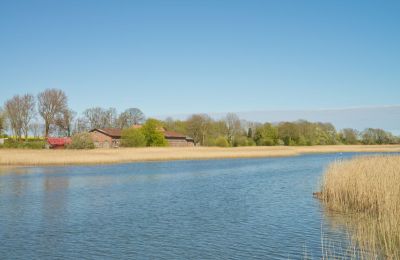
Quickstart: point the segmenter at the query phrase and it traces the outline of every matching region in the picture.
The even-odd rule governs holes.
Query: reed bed
[[[137,148],[101,149],[87,150],[40,150],[18,149],[0,149],[0,165],[21,166],[56,165],[89,164],[105,164],[135,162],[150,161],[183,160],[217,159],[230,158],[253,158],[294,156],[309,153],[355,152],[400,152],[400,145],[388,145],[376,146],[356,145],[352,146],[338,145],[333,146],[318,146],[296,147],[279,146],[261,147],[243,147],[229,148],[207,147],[167,147],[159,148],[155,147]]]
[[[334,162],[328,167],[323,179],[322,184],[320,197],[328,210],[341,212],[344,215],[342,224],[346,225],[354,244],[366,253],[364,259],[400,259],[400,156],[375,156],[359,157],[351,160]]]

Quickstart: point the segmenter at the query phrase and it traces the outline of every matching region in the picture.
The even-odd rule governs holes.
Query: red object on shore
[[[50,148],[57,149],[61,149],[65,148],[65,145],[71,144],[72,140],[70,137],[48,137],[47,140],[48,145],[49,143]]]

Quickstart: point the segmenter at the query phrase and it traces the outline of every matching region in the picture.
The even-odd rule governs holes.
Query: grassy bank
[[[0,149],[0,165],[26,166],[43,165],[59,165],[82,164],[105,164],[131,162],[176,160],[205,159],[240,158],[282,157],[287,156],[292,156],[309,153],[351,152],[400,152],[400,145],[386,145],[378,146],[356,145],[352,146],[346,145],[336,145],[334,146],[317,146],[295,147],[280,146],[264,147],[246,147],[228,148],[206,147],[184,147],[180,148],[174,147],[155,148],[157,147],[137,148],[102,149],[86,150],[38,150],[16,149]]]
[[[377,255],[387,259],[400,259],[400,160],[400,156],[375,156],[373,157],[362,157],[353,159],[348,161],[336,162],[330,165],[327,170],[322,183],[322,192],[321,197],[327,209],[346,213],[342,224],[346,225],[349,232],[354,243],[364,251],[368,253],[369,258],[375,258]]]

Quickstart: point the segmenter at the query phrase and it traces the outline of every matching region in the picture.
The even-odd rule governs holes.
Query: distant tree
[[[48,137],[51,126],[55,124],[57,117],[65,111],[68,110],[67,101],[67,97],[65,93],[61,90],[57,89],[46,89],[46,90],[38,94],[38,109],[39,113],[43,119],[45,124],[45,137]]]
[[[270,123],[266,123],[262,125],[257,127],[254,134],[254,139],[257,145],[264,145],[269,146],[276,145],[278,142],[278,129],[271,124]]]
[[[117,113],[115,108],[104,109],[100,107],[93,107],[95,108],[90,108],[85,110],[83,113],[84,117],[87,122],[90,129],[99,128],[109,128],[116,127],[118,126],[117,121]]]
[[[35,107],[35,100],[34,96],[29,94],[26,94],[22,96],[22,106],[21,110],[22,118],[22,126],[26,141],[28,138],[29,129],[31,120],[35,117],[36,112]]]
[[[120,114],[118,118],[118,123],[120,128],[128,128],[132,126],[133,125],[138,125],[143,123],[145,119],[145,115],[144,114],[140,109],[136,108],[129,108]]]
[[[227,136],[228,142],[232,145],[233,145],[234,139],[237,135],[239,135],[242,129],[241,126],[241,122],[239,118],[236,114],[232,113],[228,113],[225,118],[225,120],[227,128]]]
[[[371,145],[376,144],[388,144],[395,143],[395,139],[396,139],[392,134],[383,130],[384,129],[366,128],[362,133],[362,143]]]
[[[249,138],[253,138],[253,132],[252,128],[248,128],[247,137]]]
[[[211,128],[212,120],[207,114],[194,114],[187,119],[187,134],[194,139],[195,143],[199,144],[204,145],[208,136],[210,128]]]
[[[28,134],[30,122],[33,117],[34,117],[35,113],[35,101],[33,96],[29,94],[26,94],[21,96],[17,95],[10,99],[6,101],[5,106],[5,110],[10,123],[12,129],[15,136],[20,140],[23,134],[25,134],[25,139],[28,139]]]
[[[121,146],[126,147],[141,147],[146,146],[146,138],[144,134],[143,133],[142,129],[128,128],[122,130],[121,137]]]
[[[318,122],[313,124],[316,128],[317,132],[317,144],[326,145],[332,145],[337,144],[337,133],[335,127],[330,123],[320,123]]]
[[[79,133],[86,132],[90,130],[89,123],[88,123],[86,118],[82,117],[78,117],[74,122],[73,130],[73,134]]]
[[[57,115],[55,121],[55,126],[60,135],[62,135],[71,136],[73,128],[73,121],[77,113],[69,109],[66,109]]]
[[[0,136],[2,136],[6,128],[6,123],[5,114],[2,108],[0,106]]]
[[[185,121],[179,120],[175,120],[170,117],[169,117],[164,121],[162,122],[163,126],[169,131],[173,131],[187,135],[187,122]]]
[[[278,133],[279,139],[281,139],[284,143],[286,145],[290,145],[288,146],[295,145],[296,145],[298,140],[300,139],[300,132],[296,124],[292,122],[283,122],[278,125]]]
[[[346,144],[356,144],[360,141],[358,140],[359,132],[355,129],[349,128],[345,128],[340,131],[339,136],[340,136],[343,143]]]
[[[40,136],[43,132],[42,125],[38,122],[36,121],[30,124],[30,130],[33,135],[35,139],[39,138]]]
[[[162,126],[161,122],[155,119],[148,119],[142,127],[141,130],[145,137],[147,147],[148,146],[167,146],[168,144],[162,132]]]

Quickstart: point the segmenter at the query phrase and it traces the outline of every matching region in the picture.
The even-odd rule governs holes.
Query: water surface
[[[0,170],[0,255],[2,259],[128,259],[302,259],[306,257],[316,259],[321,258],[321,234],[345,247],[348,243],[346,235],[338,229],[333,229],[325,219],[323,211],[318,200],[312,198],[312,192],[317,190],[320,178],[326,165],[334,160],[353,157],[353,153],[339,154],[305,155],[296,157],[278,158],[139,163],[103,166],[41,167],[12,169],[8,168]]]

